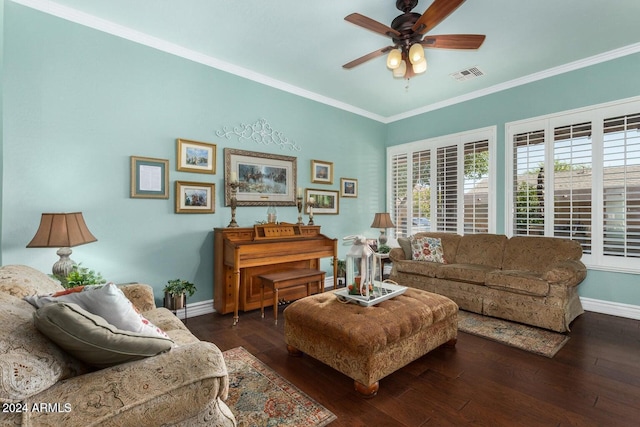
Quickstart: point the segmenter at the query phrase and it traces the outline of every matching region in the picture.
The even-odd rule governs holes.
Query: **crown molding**
[[[460,103],[534,82],[558,75],[612,60],[622,57],[640,52],[640,42],[597,55],[579,60],[509,81],[440,102],[432,104],[387,118],[387,123],[393,122],[443,108]]]
[[[15,3],[106,33],[211,67],[243,78],[358,115],[386,124],[394,122],[443,108],[554,76],[640,52],[640,42],[594,56],[569,63],[463,95],[395,115],[386,117],[369,111],[255,72],[147,34],[48,0],[9,0]]]

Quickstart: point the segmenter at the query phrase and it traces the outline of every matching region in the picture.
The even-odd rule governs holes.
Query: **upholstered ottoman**
[[[458,306],[446,297],[409,287],[404,294],[371,307],[363,307],[338,301],[333,291],[299,299],[284,310],[285,323],[284,328],[286,345],[291,355],[306,353],[355,380],[355,389],[364,396],[374,396],[378,390],[378,381],[443,344],[454,346],[457,338],[457,320]]]

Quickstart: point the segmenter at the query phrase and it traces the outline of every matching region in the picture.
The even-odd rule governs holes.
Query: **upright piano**
[[[313,226],[281,223],[259,225],[249,228],[214,228],[214,307],[217,312],[224,314],[234,312],[234,326],[238,320],[238,310],[247,311],[260,308],[260,298],[261,284],[258,275],[298,268],[320,269],[320,258],[333,257],[334,278],[337,277],[337,239],[332,239],[321,234],[319,226]],[[306,287],[302,286],[298,289],[292,288],[283,297],[293,299],[306,296]],[[265,290],[265,299],[268,305],[271,300],[270,291]]]

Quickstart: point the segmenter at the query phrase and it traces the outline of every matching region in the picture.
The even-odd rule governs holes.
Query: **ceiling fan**
[[[396,8],[404,13],[393,19],[390,27],[358,13],[349,14],[344,19],[349,22],[387,37],[391,38],[394,44],[370,53],[343,65],[344,69],[350,69],[372,59],[388,53],[387,60],[387,65],[393,72],[394,77],[409,79],[415,75],[426,71],[427,64],[424,54],[424,48],[460,49],[478,49],[484,41],[486,35],[464,34],[442,35],[424,35],[429,32],[462,4],[466,0],[435,0],[422,15],[410,11],[418,5],[418,0],[396,0]]]

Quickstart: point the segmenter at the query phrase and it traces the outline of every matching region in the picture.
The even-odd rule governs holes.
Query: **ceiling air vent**
[[[464,81],[478,77],[483,76],[485,73],[476,66],[465,69],[458,72],[450,74],[452,78],[458,81]]]

